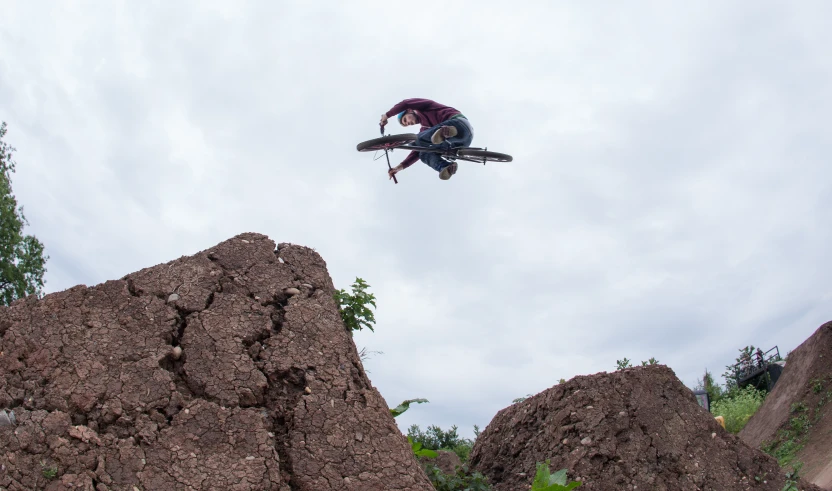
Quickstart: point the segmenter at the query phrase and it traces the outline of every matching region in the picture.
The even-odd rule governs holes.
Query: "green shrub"
[[[745,425],[751,417],[757,410],[765,399],[766,393],[765,391],[755,389],[752,385],[741,389],[735,389],[715,402],[711,407],[711,412],[716,416],[724,416],[726,430],[732,433],[738,433]]]
[[[487,477],[478,472],[470,472],[467,465],[458,466],[453,474],[446,474],[434,464],[427,463],[424,467],[426,473],[436,491],[491,491],[491,487],[488,481]]]
[[[439,427],[434,425],[429,426],[426,431],[422,431],[419,426],[414,424],[408,428],[407,436],[415,442],[420,442],[424,448],[434,450],[446,450],[453,451],[460,459],[462,463],[467,462],[468,457],[472,449],[474,442],[468,438],[460,437],[457,432],[457,426],[453,425],[450,430],[444,431]]]
[[[374,294],[365,292],[369,285],[361,278],[357,278],[352,285],[352,294],[348,293],[343,289],[336,291],[334,297],[338,305],[341,316],[346,326],[351,333],[355,331],[360,330],[365,326],[374,332],[372,325],[375,323],[374,313],[366,306],[371,305],[375,308],[376,306]]]

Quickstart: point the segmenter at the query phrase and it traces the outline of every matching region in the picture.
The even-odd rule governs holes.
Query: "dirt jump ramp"
[[[354,344],[341,319],[333,296],[334,288],[322,257],[307,247],[275,243],[262,235],[246,232],[207,250],[91,287],[81,286],[0,308],[0,408],[5,414],[0,430],[0,490],[240,490],[313,491],[330,490],[433,490],[389,411],[388,406],[366,376]]]
[[[749,445],[756,448],[771,446],[782,448],[790,441],[799,448],[795,455],[796,459],[792,464],[802,464],[799,474],[826,490],[832,490],[832,322],[827,322],[819,327],[809,338],[788,354],[785,367],[776,384],[761,406],[738,435]]]
[[[552,471],[567,467],[569,478],[582,481],[581,491],[636,490],[653,491],[708,490],[721,491],[754,489],[780,491],[788,480],[775,459],[745,444],[737,437],[725,431],[708,411],[698,405],[692,391],[681,383],[670,368],[660,364],[586,376],[579,376],[501,410],[479,436],[470,456],[471,466],[489,477],[496,491],[529,490],[536,464],[550,458]],[[799,489],[819,491],[817,487],[800,481]]]

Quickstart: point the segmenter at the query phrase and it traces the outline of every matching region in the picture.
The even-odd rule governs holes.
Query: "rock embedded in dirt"
[[[725,431],[704,408],[698,405],[692,391],[682,384],[671,369],[661,364],[587,376],[579,376],[501,410],[479,436],[469,457],[470,467],[489,477],[495,491],[513,491],[529,489],[538,462],[550,461],[550,471],[566,468],[570,479],[583,481],[580,490],[742,490],[753,489],[781,491],[787,478],[774,458],[746,445],[737,437]],[[800,482],[801,489],[819,491],[817,487]]]
[[[0,489],[86,489],[90,490],[209,489],[297,491],[317,490],[433,490],[384,401],[367,378],[354,343],[344,327],[333,296],[335,291],[322,258],[309,248],[273,242],[263,235],[247,233],[234,237],[210,249],[91,287],[79,286],[40,299],[28,298],[0,308],[0,407],[15,411],[17,425],[0,428]],[[303,281],[318,286],[311,295],[287,295],[284,290]]]
[[[740,432],[739,437],[752,447],[761,447],[768,444],[795,440],[804,446],[795,454],[796,460],[793,464],[802,463],[799,474],[824,489],[832,490],[832,322],[826,322],[800,345],[788,354],[785,366],[774,387],[760,407]],[[793,431],[784,439],[777,436],[790,428],[792,419],[811,423],[806,431]]]

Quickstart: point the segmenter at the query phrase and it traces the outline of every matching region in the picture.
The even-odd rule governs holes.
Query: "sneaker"
[[[458,165],[455,161],[440,171],[439,178],[443,180],[447,180],[457,172]]]
[[[457,128],[451,125],[447,125],[441,127],[435,131],[431,138],[431,142],[435,144],[439,144],[447,138],[455,136],[458,134]]]

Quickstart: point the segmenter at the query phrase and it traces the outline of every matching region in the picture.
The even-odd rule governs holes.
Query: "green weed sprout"
[[[571,481],[567,483],[567,470],[564,468],[550,475],[549,466],[550,462],[548,458],[544,463],[537,463],[537,470],[532,484],[531,491],[568,491],[578,487],[583,483],[576,481]]]

